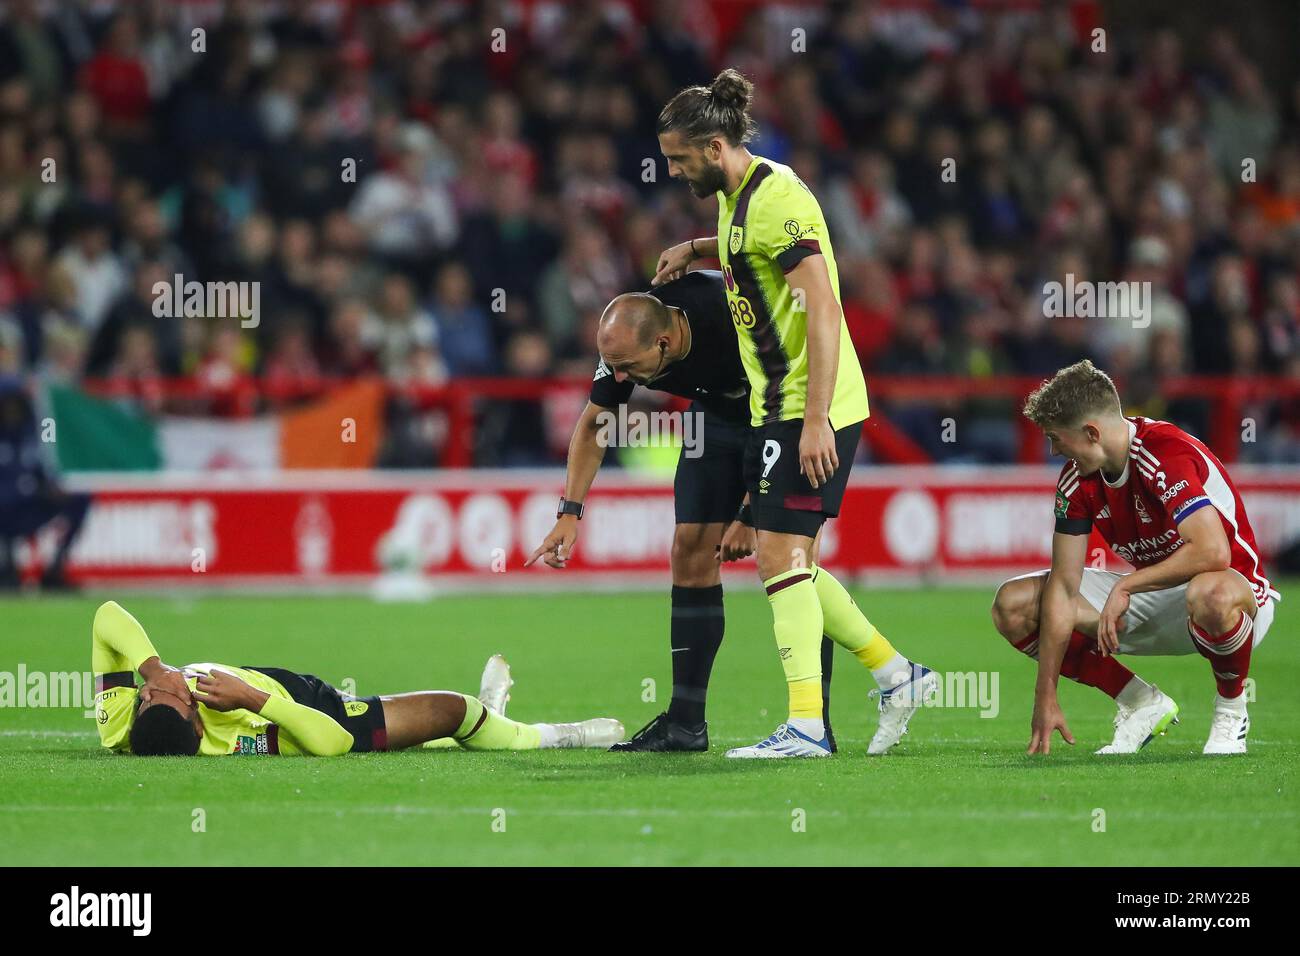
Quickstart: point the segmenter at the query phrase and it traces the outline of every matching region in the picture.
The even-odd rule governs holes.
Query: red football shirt
[[[1185,518],[1203,507],[1216,508],[1231,547],[1230,565],[1251,584],[1258,606],[1279,595],[1266,578],[1244,503],[1222,463],[1200,440],[1167,422],[1138,417],[1129,419],[1130,436],[1129,459],[1121,475],[1111,482],[1100,471],[1081,477],[1075,461],[1067,461],[1060,474],[1055,507],[1057,533],[1088,534],[1095,525],[1114,553],[1139,569],[1165,560],[1184,543],[1176,527]]]

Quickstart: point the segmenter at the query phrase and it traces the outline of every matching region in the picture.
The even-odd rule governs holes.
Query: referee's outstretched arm
[[[581,504],[584,500],[604,459],[605,448],[598,438],[600,430],[599,416],[608,410],[589,401],[574,429],[568,452],[564,499]],[[565,567],[578,534],[579,515],[563,514],[558,516],[553,529],[525,563],[525,567],[531,566],[538,558],[544,556],[545,563],[553,568],[561,569]]]

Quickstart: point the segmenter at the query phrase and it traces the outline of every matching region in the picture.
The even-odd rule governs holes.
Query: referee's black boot
[[[707,722],[692,726],[671,721],[666,712],[660,714],[628,740],[612,745],[610,752],[700,752],[708,750]]]

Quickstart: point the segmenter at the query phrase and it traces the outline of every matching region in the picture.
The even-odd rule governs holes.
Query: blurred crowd
[[[975,13],[958,4],[617,2],[254,0],[8,0],[0,26],[0,372],[83,383],[157,412],[169,407],[164,381],[180,378],[194,386],[186,410],[229,415],[300,400],[327,379],[379,373],[396,383],[436,385],[464,376],[590,375],[595,323],[611,296],[646,285],[663,247],[716,229],[716,205],[669,181],[653,130],[658,110],[674,91],[733,65],[756,81],[757,153],[791,165],[822,201],[838,258],[845,315],[864,369],[871,375],[1043,376],[1086,355],[1119,378],[1135,411],[1206,428],[1206,399],[1166,400],[1160,383],[1188,374],[1300,377],[1300,81],[1268,81],[1227,28],[1193,48],[1172,29],[1108,36],[1100,53],[1077,3]],[[936,459],[1015,460],[1015,401],[981,397],[954,409],[971,426],[957,443],[942,442],[933,404],[878,404]],[[483,465],[561,461],[571,418],[525,402],[502,402],[485,417],[474,457]],[[1043,317],[1043,283],[1137,279],[1154,289],[1149,328],[1120,320]],[[186,280],[260,282],[260,322],[155,316],[155,283]],[[1243,457],[1300,461],[1300,406],[1287,400],[1259,404],[1259,436]],[[428,422],[413,414],[397,424],[414,430],[390,464],[424,464]]]

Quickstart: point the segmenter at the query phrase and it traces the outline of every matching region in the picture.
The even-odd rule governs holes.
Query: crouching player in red
[[[1221,462],[1201,441],[1167,422],[1125,417],[1112,379],[1086,360],[1061,370],[1029,397],[1023,413],[1047,435],[1054,453],[1067,457],[1057,489],[1051,569],[1009,580],[999,587],[992,611],[995,627],[1016,648],[1039,662],[1029,753],[1049,753],[1053,731],[1074,742],[1056,697],[1059,674],[1104,691],[1118,702],[1114,740],[1097,753],[1134,753],[1177,720],[1178,704],[1133,673],[1113,655],[1200,655],[1208,659],[1218,690],[1205,754],[1245,753],[1249,721],[1243,689],[1253,648],[1263,640],[1272,622],[1278,593],[1266,579],[1243,502]],[[1089,535],[1094,524],[1113,552],[1137,568],[1127,575],[1086,567]]]
[[[442,746],[456,744],[472,750],[518,750],[563,747],[607,747],[622,738],[624,726],[615,719],[601,718],[568,724],[522,724],[504,717],[511,680],[507,663],[498,654],[487,662],[479,698],[441,690],[359,698],[340,692],[315,676],[278,669],[203,663],[177,668],[164,664],[140,623],[116,602],[101,604],[92,626],[92,666],[96,682],[96,722],[103,747],[144,756],[229,755],[233,754],[338,756],[352,752],[395,750],[421,745]],[[136,687],[133,671],[144,677],[144,685]]]

